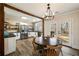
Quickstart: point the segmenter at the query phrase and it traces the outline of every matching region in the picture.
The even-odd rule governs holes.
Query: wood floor
[[[33,48],[32,43],[33,38],[29,38],[29,39],[18,40],[16,44],[17,46],[16,47],[16,51],[8,55],[9,56],[32,56],[32,52]]]
[[[7,55],[8,56],[32,56],[32,52],[33,48],[32,43],[33,38],[29,38],[29,39],[18,40],[17,42],[16,51],[12,53]],[[73,50],[71,49],[66,47],[62,47],[63,55],[64,56],[79,56],[79,51]],[[61,54],[60,55],[61,57]]]

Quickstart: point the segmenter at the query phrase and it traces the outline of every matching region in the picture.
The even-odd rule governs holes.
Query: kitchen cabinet
[[[8,38],[4,38],[4,54],[6,55],[16,51],[16,37],[12,37]]]

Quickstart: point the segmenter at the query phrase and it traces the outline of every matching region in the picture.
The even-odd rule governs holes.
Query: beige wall
[[[72,45],[74,48],[78,48],[79,50],[79,11],[77,12],[76,13],[71,15],[72,23]]]

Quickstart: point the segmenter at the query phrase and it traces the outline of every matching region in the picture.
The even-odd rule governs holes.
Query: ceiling
[[[46,11],[47,6],[46,5],[48,4],[44,3],[8,3],[8,4],[17,8],[25,11],[40,17],[43,17]],[[40,19],[27,15],[24,14],[11,9],[5,7],[5,14],[6,18],[10,18],[8,17],[13,18],[11,20],[19,21],[22,22],[29,23],[41,21]],[[68,12],[79,9],[79,3],[52,3],[54,4],[50,4],[51,10],[57,13],[54,14],[56,14],[64,13]],[[27,19],[21,19],[21,17],[27,17]]]
[[[22,10],[26,11],[30,13],[38,16],[43,17],[46,11],[46,6],[47,8],[46,4],[47,5],[46,3],[7,3],[10,5],[18,8]],[[53,11],[57,14],[63,13],[75,10],[79,9],[79,3],[51,3],[50,6],[52,11]]]

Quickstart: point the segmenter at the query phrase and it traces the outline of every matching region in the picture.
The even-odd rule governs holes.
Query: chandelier
[[[50,4],[47,4],[47,11],[46,11],[44,19],[47,20],[53,20],[54,18],[54,11],[53,14],[50,8]]]

